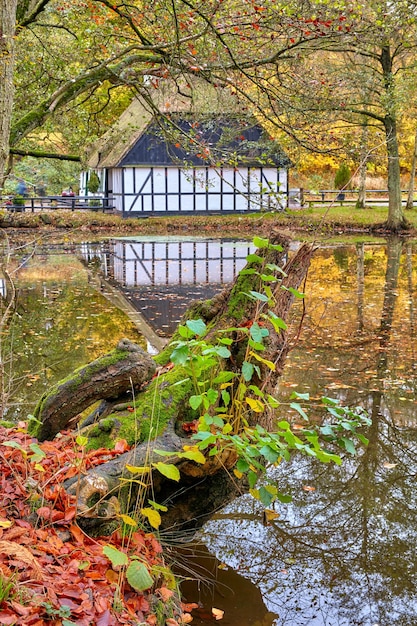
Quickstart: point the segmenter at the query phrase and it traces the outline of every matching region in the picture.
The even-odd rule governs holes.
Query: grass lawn
[[[317,204],[307,208],[287,211],[290,217],[301,225],[306,224],[311,224],[318,225],[322,224],[335,225],[341,225],[346,227],[371,228],[376,225],[381,224],[387,219],[388,211],[388,207],[375,206],[371,206],[364,209],[358,209],[351,205],[321,205]],[[406,211],[405,216],[413,228],[417,229],[417,206],[416,209]]]
[[[357,209],[351,205],[315,205],[311,207],[274,213],[262,213],[227,215],[213,215],[169,216],[142,218],[123,218],[117,215],[109,215],[88,211],[80,211],[60,210],[40,212],[11,213],[0,211],[0,228],[7,231],[18,229],[21,233],[28,230],[69,231],[101,235],[105,230],[115,235],[170,235],[168,234],[215,236],[245,236],[252,237],[254,232],[267,237],[273,227],[297,233],[302,232],[314,237],[345,234],[377,234],[383,236],[389,234],[378,228],[387,220],[388,208],[379,206]],[[406,212],[406,218],[410,224],[410,230],[403,233],[408,236],[417,237],[417,206],[416,209]]]

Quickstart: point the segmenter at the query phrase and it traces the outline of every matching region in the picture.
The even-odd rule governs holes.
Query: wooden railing
[[[353,205],[357,202],[359,195],[359,189],[334,190],[336,189],[314,190],[300,189],[298,190],[291,190],[290,195],[290,205],[294,206],[298,204],[301,207],[310,207],[315,204],[333,204],[341,205],[346,204]],[[388,201],[389,197],[388,190],[384,189],[366,189],[366,203],[369,205],[388,205]],[[402,201],[404,205],[408,195],[408,190],[401,190]]]
[[[100,196],[77,196],[62,196],[24,197],[24,204],[18,204],[13,196],[0,198],[0,208],[14,212],[31,212],[61,209],[97,211],[107,213],[112,213],[114,209],[111,198]]]

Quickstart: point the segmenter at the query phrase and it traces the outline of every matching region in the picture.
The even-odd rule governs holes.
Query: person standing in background
[[[36,187],[36,194],[39,196],[40,200],[40,204],[42,208],[43,206],[43,201],[46,195],[46,188],[44,182],[45,181],[40,181]]]
[[[28,193],[26,184],[23,179],[19,179],[18,182],[16,189],[17,194],[22,196],[23,197],[27,197]]]

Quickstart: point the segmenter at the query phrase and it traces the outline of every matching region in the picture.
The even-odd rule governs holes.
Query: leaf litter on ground
[[[154,534],[138,530],[129,535],[129,543],[119,530],[106,537],[89,537],[77,524],[75,498],[67,494],[63,487],[64,481],[126,451],[127,446],[120,441],[113,452],[106,449],[87,451],[78,446],[74,433],[64,432],[61,437],[40,444],[28,434],[25,422],[10,428],[0,426],[0,621],[3,626],[101,626],[149,624],[166,624],[156,617],[156,604],[168,596],[163,579],[158,580],[151,588],[142,593],[135,591],[123,576],[113,570],[112,564],[102,551],[108,544],[139,559],[150,569],[164,565],[162,549]],[[187,611],[183,612],[180,602],[171,603],[170,623],[184,624],[189,622],[191,617]]]

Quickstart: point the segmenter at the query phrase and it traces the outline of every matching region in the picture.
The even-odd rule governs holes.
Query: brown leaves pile
[[[38,446],[45,455],[40,457],[33,445],[38,443],[27,433],[26,426],[22,423],[11,429],[0,427],[0,623],[4,626],[91,626],[135,625],[139,623],[158,624],[154,610],[168,593],[163,580],[145,593],[139,593],[130,587],[125,577],[114,571],[109,560],[103,553],[103,546],[110,544],[120,550],[139,556],[150,567],[163,565],[162,548],[153,534],[136,531],[129,540],[129,546],[118,531],[110,537],[90,538],[76,524],[76,508],[74,499],[67,494],[61,485],[65,480],[125,451],[127,447],[120,441],[115,451],[101,450],[86,452],[78,446],[72,434],[66,433],[52,442],[44,442]],[[173,607],[168,624],[188,623],[192,618]],[[2,592],[11,581],[11,590],[7,594]]]

